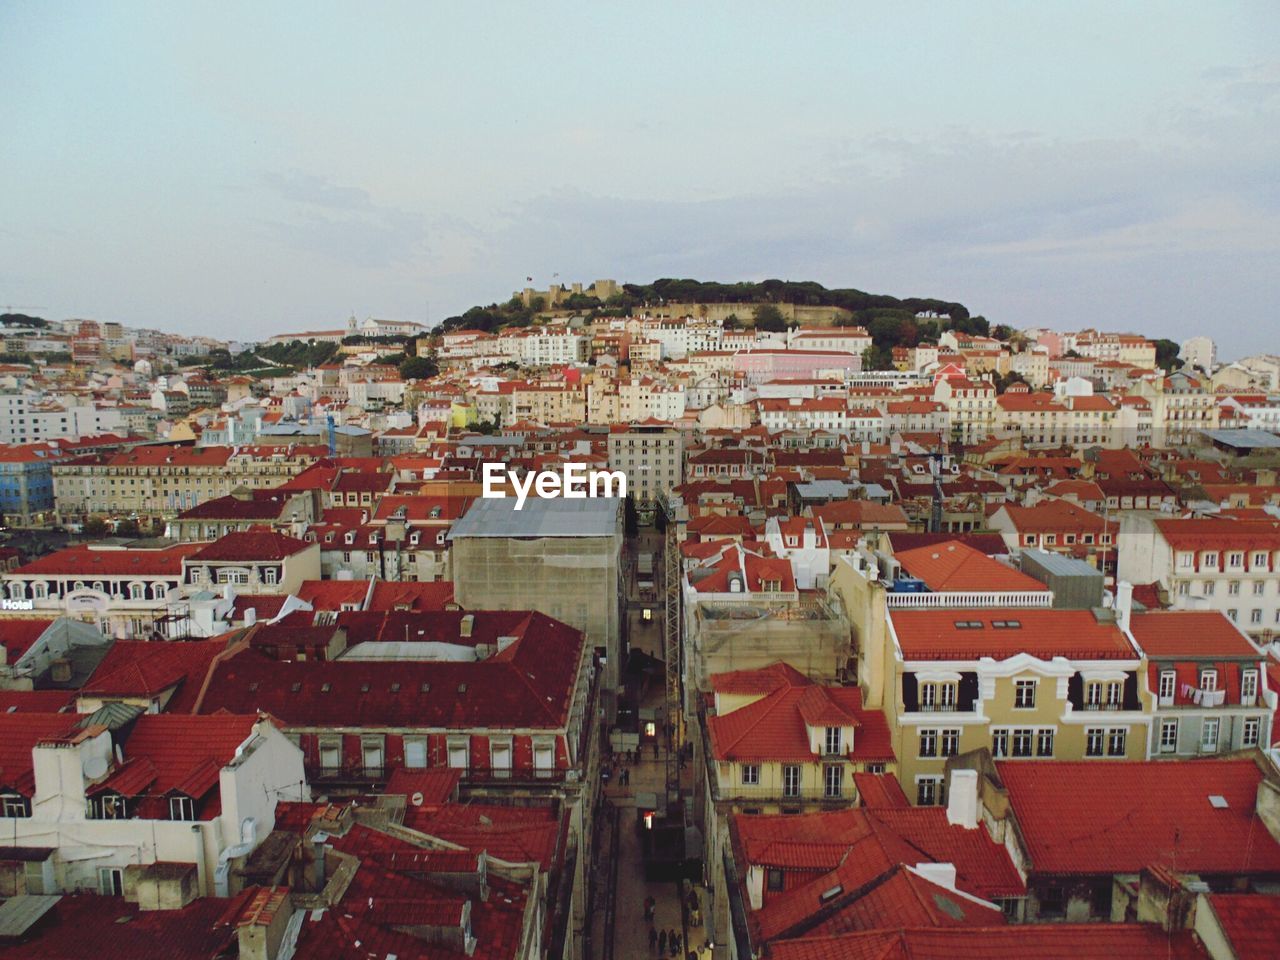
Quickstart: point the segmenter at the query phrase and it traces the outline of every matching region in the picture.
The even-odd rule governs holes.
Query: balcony
[[[1047,591],[1003,591],[991,592],[969,591],[917,593],[886,593],[886,606],[891,609],[981,608],[1017,607],[1022,608],[1051,608],[1053,601],[1053,592]]]

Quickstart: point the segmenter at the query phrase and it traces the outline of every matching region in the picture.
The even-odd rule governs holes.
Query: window
[[[1228,618],[1234,622],[1238,620],[1238,609],[1234,608],[1229,608],[1226,612]]]
[[[1042,757],[1052,757],[1054,744],[1054,730],[1050,728],[1048,729],[1042,729],[1037,732],[1036,745],[1037,756]]]
[[[1015,708],[1024,709],[1030,709],[1035,707],[1036,689],[1036,680],[1016,680],[1015,685]]]
[[[940,804],[942,800],[941,777],[919,777],[917,781],[917,804],[921,806],[931,806]]]
[[[264,583],[268,585],[275,585],[277,582],[277,570],[273,567],[267,567],[264,571]]]
[[[919,756],[923,758],[933,757],[937,757],[937,731],[932,729],[920,730],[919,749]]]
[[[501,778],[510,777],[512,765],[512,741],[508,739],[490,740],[490,759],[493,776]]]
[[[784,884],[783,872],[781,868],[774,867],[770,867],[767,871],[766,877],[767,889],[772,892],[778,892],[783,890]]]
[[[552,739],[535,739],[533,743],[533,756],[535,776],[542,777],[549,777],[555,769],[555,745]]]
[[[1213,596],[1215,593],[1216,582],[1212,581],[1205,581],[1203,584],[1203,596]]]
[[[320,745],[320,757],[322,772],[337,772],[341,767],[341,757],[342,753],[341,740],[321,740]]]
[[[959,752],[960,731],[957,727],[941,730],[941,748],[940,755],[943,757],[951,757],[956,756]]]
[[[1190,581],[1184,581],[1186,580],[1177,582],[1176,588],[1177,594],[1181,596],[1187,596],[1190,592]]]
[[[169,819],[177,821],[195,821],[194,803],[192,798],[185,796],[174,796],[169,798]]]
[[[1178,737],[1178,721],[1175,719],[1162,721],[1160,731],[1159,750],[1163,753],[1176,752]]]
[[[1228,582],[1228,589],[1227,591],[1229,596],[1238,596],[1240,593],[1241,582],[1237,580],[1232,580]]]
[[[1123,688],[1121,682],[1109,682],[1106,686],[1106,703],[1107,709],[1119,709],[1122,700]]]
[[[1012,757],[1032,757],[1033,743],[1033,731],[1028,728],[1017,728],[1012,731]]]
[[[1126,754],[1127,736],[1127,728],[1113,728],[1108,731],[1107,744],[1107,755],[1114,757],[1122,757]]]
[[[1255,569],[1267,567],[1267,554],[1264,552],[1254,552],[1251,567]]]
[[[824,798],[838,798],[842,795],[843,766],[836,764],[829,764],[824,767]]]
[[[748,786],[754,786],[759,784],[760,780],[760,769],[759,765],[753,764],[743,764],[741,768],[741,784]]]
[[[1209,552],[1204,555],[1204,561],[1203,566],[1210,569],[1218,569],[1218,554],[1215,552]]]
[[[1210,669],[1201,672],[1200,677],[1200,690],[1207,692],[1211,692],[1217,690],[1217,671]]]
[[[1253,595],[1258,596],[1263,596],[1265,593],[1265,581],[1257,581],[1252,584]]]
[[[932,712],[936,711],[949,712],[954,711],[957,697],[957,684],[953,682],[928,682],[921,685],[921,709],[926,712]]]
[[[1181,569],[1190,569],[1194,566],[1193,554],[1189,552],[1183,552],[1178,554],[1178,567]]]
[[[1161,704],[1171,704],[1175,695],[1176,681],[1176,672],[1172,670],[1165,670],[1160,673],[1158,692],[1158,696]]]
[[[1239,568],[1243,566],[1244,558],[1244,554],[1241,552],[1232,552],[1228,554],[1227,561],[1228,568]]]
[[[135,583],[130,585],[130,600],[140,600],[145,599],[145,588],[143,584]]]
[[[448,764],[450,768],[466,770],[469,768],[469,738],[451,738],[447,741],[448,759]]]
[[[0,816],[7,818],[25,818],[29,816],[26,798],[18,794],[2,794],[0,798]]]
[[[1250,624],[1260,624],[1262,621],[1262,611],[1259,607],[1251,610],[1250,615]]]
[[[1104,743],[1105,737],[1103,728],[1086,728],[1086,746],[1085,755],[1091,757],[1100,757],[1104,755]]]
[[[102,867],[98,869],[99,885],[99,894],[106,896],[123,896],[123,872],[122,868]]]
[[[800,793],[800,767],[797,765],[784,765],[782,770],[783,774],[783,797],[798,797]]]
[[[1203,752],[1217,751],[1220,729],[1220,718],[1207,718],[1202,721],[1200,747]]]
[[[825,727],[824,748],[825,755],[838,755],[842,752],[841,747],[841,731],[839,727]]]
[[[1249,669],[1242,672],[1241,687],[1241,701],[1242,705],[1253,705],[1257,699],[1258,677],[1258,671]]]
[[[1008,730],[1002,729],[993,731],[992,737],[992,753],[994,758],[1003,758],[1008,756],[1008,745],[1009,735]]]
[[[1242,747],[1248,747],[1257,746],[1260,739],[1260,720],[1255,717],[1245,719],[1242,732]]]
[[[425,768],[427,764],[427,740],[422,737],[405,737],[404,742],[404,764],[406,768]]]

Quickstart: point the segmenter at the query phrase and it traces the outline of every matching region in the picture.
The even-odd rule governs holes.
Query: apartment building
[[[610,433],[608,440],[608,465],[610,470],[619,470],[626,474],[629,494],[638,505],[661,503],[682,483],[683,445],[683,434],[668,423],[652,421],[634,423],[628,427],[619,428]]]
[[[1129,629],[1148,661],[1148,686],[1155,694],[1155,716],[1148,751],[1151,757],[1203,757],[1256,748],[1272,743],[1272,724],[1278,698],[1276,692],[1266,688],[1266,655],[1221,613],[1193,611],[1134,612]]]
[[[1265,643],[1280,634],[1280,521],[1247,521],[1215,518],[1195,519],[1160,519],[1126,514],[1119,534],[1119,576],[1133,583],[1160,583],[1168,592],[1175,610],[1208,610],[1222,613],[1255,641]]]
[[[945,608],[889,610],[887,623],[893,661],[885,707],[905,790],[917,805],[944,804],[946,759],[986,747],[993,757],[1016,759],[1112,760],[1145,758],[1151,721],[1149,697],[1140,676],[1143,665],[1141,654],[1114,620],[1090,610]]]
[[[952,431],[965,443],[977,443],[994,434],[996,422],[996,392],[993,384],[985,380],[974,380],[961,376],[944,376],[937,379],[932,398],[946,407]]]

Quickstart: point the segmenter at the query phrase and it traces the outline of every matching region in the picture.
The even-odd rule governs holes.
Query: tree
[[[125,519],[117,522],[115,532],[116,536],[122,537],[135,538],[141,536],[141,531],[138,522],[132,519]]]
[[[1000,324],[994,327],[991,332],[991,336],[999,340],[1007,342],[1014,336],[1016,332],[1010,325]]]
[[[782,312],[775,304],[758,304],[753,311],[754,326],[757,331],[780,332],[785,332],[787,326],[785,318]]]
[[[98,538],[106,536],[108,532],[108,526],[103,518],[93,517],[85,521],[82,528],[83,534],[87,537]]]
[[[1185,363],[1177,357],[1180,351],[1180,345],[1168,339],[1160,339],[1153,342],[1156,349],[1156,364],[1167,372],[1171,372],[1182,367]]]
[[[431,357],[416,356],[405,358],[399,365],[399,371],[402,378],[406,380],[427,379],[435,376],[438,372],[438,365]]]

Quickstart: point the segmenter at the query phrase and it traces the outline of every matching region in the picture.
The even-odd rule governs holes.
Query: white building
[[[1179,356],[1187,365],[1196,367],[1206,373],[1212,373],[1216,364],[1216,345],[1212,339],[1204,336],[1197,336],[1188,339],[1181,344]]]

